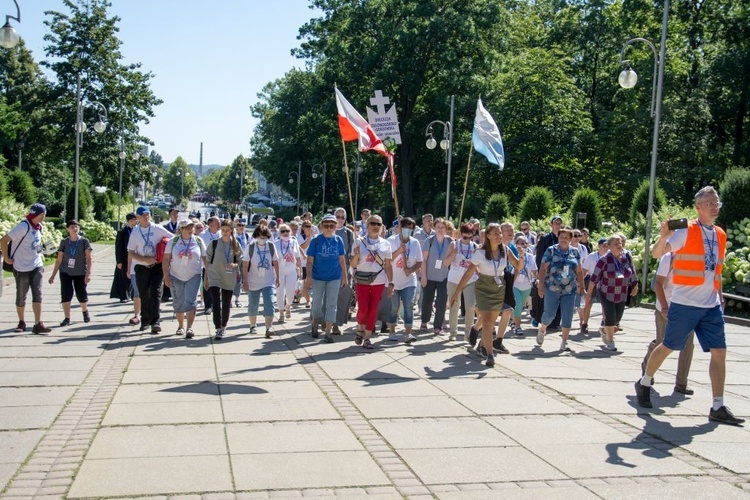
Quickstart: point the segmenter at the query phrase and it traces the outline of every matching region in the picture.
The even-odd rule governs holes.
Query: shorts
[[[71,302],[74,292],[79,303],[84,303],[88,302],[87,287],[85,280],[85,275],[70,276],[70,275],[60,272],[61,296],[61,303],[67,303]]]
[[[14,275],[16,283],[16,307],[25,307],[26,303],[26,298],[30,289],[32,293],[32,303],[42,303],[42,289],[43,267],[39,267],[31,271],[23,272],[14,270]]]
[[[183,313],[195,310],[197,306],[197,298],[201,285],[202,278],[201,274],[197,274],[185,282],[175,277],[172,277],[172,301],[175,313]]]
[[[703,351],[708,352],[712,349],[726,349],[726,341],[724,327],[724,318],[721,306],[718,305],[712,308],[702,308],[674,303],[669,305],[667,322],[663,345],[671,350],[681,350],[685,347],[688,336],[694,330]]]
[[[131,278],[130,278],[132,290],[132,299],[135,299],[140,298],[139,290],[137,285],[136,278],[136,272],[134,271],[132,272],[131,273]]]

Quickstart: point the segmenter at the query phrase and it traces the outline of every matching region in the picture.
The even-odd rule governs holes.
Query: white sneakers
[[[538,333],[536,337],[536,342],[539,346],[543,345],[544,340],[545,332],[542,331],[541,326],[538,331]]]

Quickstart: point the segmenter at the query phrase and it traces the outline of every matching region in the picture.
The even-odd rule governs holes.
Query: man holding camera
[[[695,194],[695,206],[698,216],[697,220],[674,224],[678,221],[665,221],[661,223],[660,237],[652,249],[652,256],[658,258],[671,251],[673,256],[673,266],[672,279],[674,286],[667,312],[667,323],[663,342],[654,349],[649,359],[643,376],[635,385],[638,403],[642,407],[651,408],[651,387],[654,375],[663,362],[672,351],[684,349],[693,329],[704,352],[710,352],[709,372],[713,395],[713,403],[709,413],[709,420],[724,424],[737,425],[744,423],[744,419],[735,417],[725,404],[723,396],[726,373],[726,344],[723,314],[723,301],[721,275],[726,247],[727,234],[714,224],[722,204],[714,187],[706,186]]]

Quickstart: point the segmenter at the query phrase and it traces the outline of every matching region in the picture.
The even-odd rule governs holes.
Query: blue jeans
[[[312,300],[312,315],[313,319],[319,319],[324,318],[326,323],[336,323],[338,295],[341,284],[341,280],[337,279],[329,281],[324,281],[312,279],[312,286],[313,295]],[[323,311],[325,305],[325,313]]]
[[[400,304],[403,304],[404,318],[404,326],[408,328],[413,325],[413,301],[416,290],[416,287],[412,286],[399,290],[394,290],[393,294],[390,300],[388,322],[389,325],[395,325],[397,322],[398,312]]]
[[[262,293],[264,305],[263,315],[267,317],[273,317],[274,313],[274,303],[272,298],[273,292],[273,286],[268,286],[256,291],[250,290],[248,293],[248,316],[257,316],[259,308],[259,302]]]
[[[172,285],[171,287],[173,307],[176,313],[183,312],[188,312],[196,309],[197,305],[197,298],[201,283],[202,274],[198,274],[186,281],[184,281],[172,276]]]
[[[550,325],[555,318],[559,305],[561,313],[561,327],[567,329],[571,328],[574,309],[575,292],[564,295],[551,291],[545,287],[544,296],[544,312],[541,319],[541,323],[545,325]]]

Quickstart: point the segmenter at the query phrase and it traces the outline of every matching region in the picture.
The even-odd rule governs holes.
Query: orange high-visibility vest
[[[705,250],[702,230],[699,222],[695,220],[688,223],[688,232],[685,246],[673,254],[673,283],[678,285],[699,286],[705,282]],[[718,253],[716,260],[714,287],[718,291],[720,290],[722,273],[727,237],[725,232],[719,226],[714,226],[718,240]]]

